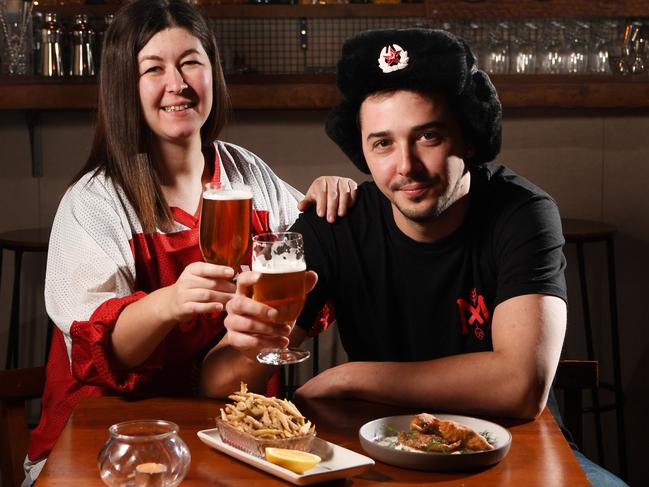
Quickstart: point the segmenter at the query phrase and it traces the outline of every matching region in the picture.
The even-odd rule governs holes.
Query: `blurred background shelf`
[[[199,6],[204,14],[210,17],[233,18],[274,17],[300,18],[395,17],[419,16],[434,19],[477,19],[539,17],[649,17],[649,3],[645,0],[492,0],[477,1],[457,0],[429,0],[424,3],[378,4],[279,5],[229,4]],[[83,5],[37,6],[35,10],[53,12],[63,16],[85,13],[92,17],[113,13],[118,7],[117,3],[105,5]]]
[[[505,108],[544,108],[649,109],[649,76],[565,75],[511,75],[491,75]],[[232,75],[227,77],[234,109],[328,109],[338,102],[339,97],[332,74],[316,75]],[[60,80],[33,76],[23,77],[0,76],[0,110],[80,110],[95,109],[97,92],[94,78],[64,78]]]
[[[442,21],[452,21],[458,25],[483,20],[487,30],[501,20],[542,19],[547,22],[563,18],[599,19],[618,18],[624,24],[629,19],[649,17],[649,0],[427,0],[423,3],[307,5],[215,4],[200,6],[217,35],[234,109],[328,109],[339,101],[333,73],[342,40],[359,29],[376,28],[392,23],[396,26],[426,25],[439,26]],[[649,74],[621,76],[595,74],[491,74],[505,108],[542,108],[649,109]],[[96,79],[66,77],[55,79],[33,76],[10,77],[0,75],[0,110],[87,110],[96,108]],[[36,11],[57,13],[61,19],[69,19],[79,12],[99,21],[119,7],[117,3],[97,5],[36,6]],[[276,63],[271,53],[283,54]]]

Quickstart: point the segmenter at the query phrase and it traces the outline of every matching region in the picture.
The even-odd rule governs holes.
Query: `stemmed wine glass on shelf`
[[[29,0],[11,3],[7,0],[0,0],[0,74],[19,75],[28,75],[31,68],[30,61],[33,31],[32,16],[33,2]],[[16,3],[20,5],[19,9],[14,8]]]

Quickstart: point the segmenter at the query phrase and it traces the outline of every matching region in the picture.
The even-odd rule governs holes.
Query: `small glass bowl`
[[[222,441],[227,444],[260,458],[265,458],[265,448],[270,447],[299,450],[309,452],[313,441],[316,435],[312,433],[306,435],[296,436],[289,438],[272,439],[266,438],[259,438],[238,429],[222,419],[216,419],[216,424]]]
[[[189,469],[191,457],[188,447],[180,437],[178,425],[169,421],[159,420],[135,420],[114,424],[109,429],[109,438],[98,455],[98,465],[102,481],[107,485],[113,487],[132,487],[149,486],[174,487],[181,483]]]

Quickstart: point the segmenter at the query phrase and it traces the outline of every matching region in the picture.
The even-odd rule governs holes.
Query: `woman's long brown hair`
[[[105,34],[101,58],[98,107],[94,138],[90,154],[82,170],[75,176],[73,183],[89,172],[97,173],[103,171],[122,189],[135,211],[145,233],[153,233],[157,228],[168,230],[174,226],[171,210],[162,193],[159,176],[154,162],[151,158],[150,141],[151,134],[142,114],[138,89],[139,75],[137,57],[139,52],[155,34],[169,27],[182,27],[199,39],[212,65],[213,89],[213,105],[206,121],[201,129],[201,140],[203,147],[211,144],[217,137],[226,122],[230,109],[230,101],[220,63],[220,58],[214,37],[205,20],[195,8],[184,0],[136,0],[120,8]]]

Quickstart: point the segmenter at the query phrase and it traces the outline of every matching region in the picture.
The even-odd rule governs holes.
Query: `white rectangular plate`
[[[358,475],[366,470],[375,463],[371,458],[316,437],[313,443],[312,452],[322,457],[322,462],[303,474],[298,474],[238,449],[222,442],[217,428],[198,431],[197,435],[200,440],[212,447],[239,460],[296,485],[308,485],[319,482]]]

